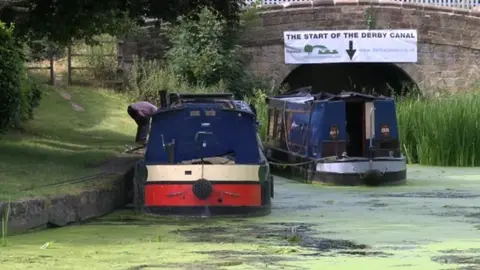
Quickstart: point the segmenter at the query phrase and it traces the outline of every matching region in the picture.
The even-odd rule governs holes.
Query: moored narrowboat
[[[297,171],[301,175],[303,180],[309,182],[319,182],[338,185],[367,185],[400,184],[406,182],[406,158],[402,155],[400,148],[395,107],[395,101],[391,98],[364,94],[353,92],[343,92],[337,95],[326,93],[311,94],[311,88],[307,87],[285,94],[267,98],[268,108],[268,123],[265,146],[266,157],[272,162],[288,164],[302,164]]]
[[[151,118],[151,127],[144,159],[137,164],[134,180],[134,206],[141,212],[154,215],[173,215],[196,216],[233,215],[248,216],[269,214],[273,195],[273,180],[268,162],[262,151],[262,142],[258,139],[256,117],[247,103],[234,99],[232,94],[176,94],[170,94],[169,102],[165,103]]]

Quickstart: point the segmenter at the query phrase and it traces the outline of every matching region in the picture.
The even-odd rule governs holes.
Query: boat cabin
[[[395,105],[394,99],[381,96],[375,96],[352,92],[343,92],[337,95],[326,93],[311,94],[300,89],[295,92],[268,98],[268,115],[267,144],[271,147],[294,154],[314,159],[336,156],[373,158],[374,157],[400,157],[400,152]]]

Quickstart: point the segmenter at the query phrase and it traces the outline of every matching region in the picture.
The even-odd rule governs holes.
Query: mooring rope
[[[289,167],[302,166],[310,164],[314,164],[318,162],[319,161],[330,160],[338,157],[335,156],[328,156],[330,157],[325,157],[320,159],[305,161],[306,162],[292,163],[281,163],[281,161],[277,159],[271,158],[270,159],[276,160],[274,161],[268,161],[269,164],[279,166],[285,166]]]
[[[138,146],[130,149],[125,150],[123,153],[131,153],[131,152],[145,148],[147,147],[144,145],[140,145],[142,146]]]
[[[102,177],[112,175],[118,173],[112,170],[108,170],[110,171],[103,171],[95,174],[87,175],[82,176],[68,180],[61,182],[43,185],[19,190],[19,192],[31,191],[34,190],[41,189],[49,187],[54,187],[63,185],[68,184],[75,184],[85,182],[96,179]],[[123,153],[130,153],[136,150],[138,150],[146,147],[142,145],[134,148],[125,150]]]
[[[293,167],[300,166],[308,165],[309,164],[317,162],[315,161],[311,161],[296,163],[282,163],[270,161],[268,163],[272,165],[281,166]]]
[[[83,176],[76,178],[71,179],[66,181],[55,183],[39,186],[34,187],[20,190],[18,191],[21,192],[30,191],[44,188],[48,187],[52,187],[59,186],[66,184],[74,184],[84,182],[98,178],[109,175],[115,174],[117,172],[111,171],[102,171],[104,172],[96,173],[97,174]]]

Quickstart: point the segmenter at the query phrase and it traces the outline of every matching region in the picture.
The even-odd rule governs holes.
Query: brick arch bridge
[[[417,84],[422,89],[440,88],[455,90],[469,87],[474,83],[480,81],[480,10],[459,9],[392,1],[372,0],[319,0],[315,1],[291,3],[287,6],[280,5],[270,6],[261,9],[260,17],[245,37],[243,43],[246,51],[251,57],[250,69],[256,74],[267,79],[272,79],[277,86],[300,65],[285,65],[284,60],[283,31],[292,30],[355,30],[366,29],[365,14],[369,13],[376,18],[376,29],[418,29],[418,62],[414,64],[410,63],[401,63],[395,64],[408,74]]]

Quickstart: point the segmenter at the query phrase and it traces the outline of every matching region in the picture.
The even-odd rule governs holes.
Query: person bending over
[[[135,141],[137,143],[145,145],[147,140],[148,130],[149,132],[150,119],[151,115],[157,111],[157,107],[149,102],[144,101],[140,101],[129,105],[127,111],[130,117],[136,122],[137,126],[137,131]]]

